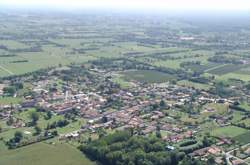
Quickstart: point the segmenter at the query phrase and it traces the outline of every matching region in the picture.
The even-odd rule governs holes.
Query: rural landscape
[[[0,165],[161,165],[250,165],[250,19],[249,15],[240,17],[221,16],[218,20],[205,16],[188,18],[170,16],[166,14],[155,14],[147,15],[140,13],[104,13],[85,12],[74,13],[35,11],[25,12],[5,9],[0,11]]]

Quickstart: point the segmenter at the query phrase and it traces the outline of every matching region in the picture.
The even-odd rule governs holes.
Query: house
[[[221,149],[217,148],[219,147],[214,146],[212,148],[211,146],[208,150],[208,154],[209,153],[213,155],[217,155],[216,156],[220,154],[221,153]]]
[[[188,155],[192,156],[205,156],[206,155],[209,148],[210,147],[206,147],[206,148],[199,149],[194,151],[194,152]]]
[[[175,147],[173,146],[168,145],[167,147],[166,145],[166,149],[170,151],[175,149]]]
[[[250,147],[248,148],[243,152],[246,154],[249,156],[250,156]]]
[[[232,164],[235,165],[239,165],[244,164],[244,161],[237,159],[236,160],[232,160]]]
[[[21,103],[22,108],[30,108],[35,106],[37,102],[35,101],[37,100],[26,100],[28,101],[23,101],[25,102]]]
[[[3,95],[4,91],[3,93],[3,90],[5,86],[4,84],[0,84],[0,96]]]

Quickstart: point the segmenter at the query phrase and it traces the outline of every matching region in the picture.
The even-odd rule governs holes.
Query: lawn
[[[15,97],[0,97],[0,105],[3,105],[16,104],[20,103],[22,100],[21,98]]]
[[[0,150],[1,155],[0,158],[0,164],[5,165],[58,165],[94,165],[95,163],[89,160],[79,151],[73,147],[68,144],[60,144],[58,143],[53,145],[51,144],[42,143],[39,143],[24,147],[14,150],[10,150],[4,149]]]
[[[208,90],[212,87],[210,85],[206,84],[198,83],[186,80],[181,80],[180,82],[179,80],[177,84],[180,85],[188,87],[194,87],[192,88],[203,90],[201,89],[205,90]]]
[[[247,132],[247,130],[239,127],[233,126],[225,126],[227,127],[223,127],[217,128],[211,131],[211,135],[213,136],[220,137],[228,137],[233,138],[237,136],[241,135]]]
[[[51,123],[56,122],[60,120],[62,120],[65,118],[61,115],[53,115],[51,119],[47,120],[44,119],[44,116],[47,114],[43,112],[39,112],[39,121],[38,119],[37,124],[40,128],[44,129],[46,128],[48,124],[53,124]],[[59,127],[55,130],[57,130],[59,134],[62,134],[70,132],[77,130],[79,130],[82,125],[85,121],[83,119],[79,118],[78,120],[74,122],[70,122],[70,124],[66,126],[61,128]],[[26,122],[26,123],[31,121],[30,115],[31,113],[36,111],[36,110],[32,108],[25,111],[14,115],[18,118],[21,119]]]
[[[131,85],[131,83],[124,80],[121,76],[122,75],[115,75],[114,77],[113,75],[112,81],[120,85],[122,87],[120,88],[126,89],[130,87]]]

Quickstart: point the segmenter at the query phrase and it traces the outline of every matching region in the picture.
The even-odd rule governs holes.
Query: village
[[[240,145],[235,139],[225,136],[218,136],[211,131],[215,129],[234,127],[229,115],[233,113],[231,107],[238,104],[239,98],[235,97],[227,98],[222,98],[207,91],[168,83],[163,83],[147,84],[134,81],[130,88],[124,89],[112,81],[112,76],[103,74],[103,71],[94,70],[95,72],[85,69],[85,71],[79,71],[80,67],[75,67],[66,69],[52,71],[41,76],[34,81],[33,76],[22,77],[20,81],[24,84],[29,84],[27,88],[28,92],[22,95],[22,101],[16,104],[1,104],[0,109],[0,120],[9,124],[5,131],[2,127],[2,132],[8,132],[9,129],[27,128],[31,126],[30,123],[22,119],[20,114],[24,113],[28,110],[34,108],[41,114],[52,114],[52,116],[64,116],[63,124],[54,126],[50,123],[47,123],[47,128],[39,130],[38,136],[41,136],[41,132],[45,132],[43,136],[29,141],[35,142],[58,136],[58,139],[62,141],[78,141],[82,136],[89,135],[89,139],[103,136],[117,130],[132,130],[136,135],[149,136],[155,135],[165,141],[167,150],[173,150],[177,149],[186,153],[191,157],[207,160],[212,158],[218,164],[222,164],[226,161],[229,164],[237,165],[249,162],[250,150],[250,143]],[[79,120],[79,127],[62,132],[48,132],[58,127],[63,127]],[[0,95],[6,98],[6,88],[11,82],[5,79],[0,86]],[[12,97],[20,97],[20,93],[17,90]],[[72,72],[76,73],[71,77],[66,77]],[[19,147],[23,145],[15,143],[14,147]],[[25,134],[31,134],[30,130]],[[206,128],[205,125],[211,125]],[[26,141],[25,145],[30,143]]]

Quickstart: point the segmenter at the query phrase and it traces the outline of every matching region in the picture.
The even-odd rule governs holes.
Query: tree
[[[164,100],[161,100],[160,102],[160,106],[161,108],[165,108],[166,105]]]
[[[206,147],[210,146],[210,142],[209,139],[205,136],[202,141],[204,147]]]
[[[36,126],[35,125],[35,129],[34,127],[35,131],[34,135],[39,135],[42,131],[42,129],[40,127]]]
[[[157,123],[156,130],[156,136],[157,138],[161,138],[162,137],[161,132],[160,123]]]
[[[237,150],[233,150],[233,155],[236,156],[237,154]]]
[[[0,124],[0,134],[2,131],[2,126]]]
[[[247,89],[248,90],[250,90],[250,83],[245,86]]]
[[[36,112],[32,112],[30,116],[30,117],[32,121],[32,125],[36,125],[36,124],[39,119],[39,114]]]
[[[52,118],[52,112],[51,111],[47,111],[46,118],[46,120],[48,120]]]
[[[18,143],[23,139],[23,135],[22,132],[18,131],[16,131],[14,136],[14,140],[17,144]]]
[[[3,90],[4,94],[12,96],[15,96],[13,95],[17,92],[16,91],[15,87],[11,86],[3,88]]]
[[[6,123],[8,126],[12,125],[14,123],[14,119],[11,115]]]
[[[57,136],[58,134],[57,130],[54,130],[52,133],[53,136]]]
[[[14,84],[14,85],[17,90],[22,89],[23,89],[23,83],[19,82],[17,83]]]
[[[216,163],[214,157],[210,156],[207,161],[207,164],[210,165],[215,165]]]

